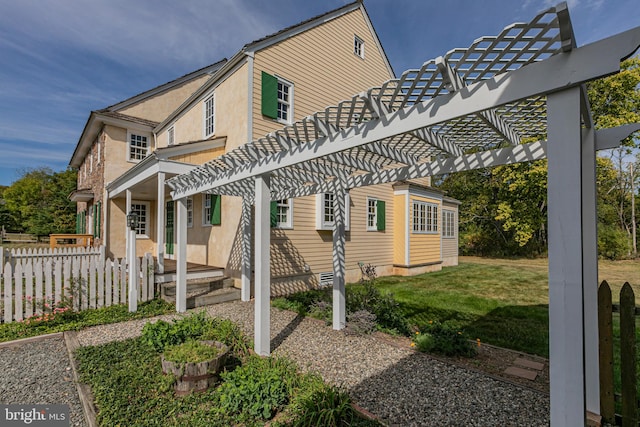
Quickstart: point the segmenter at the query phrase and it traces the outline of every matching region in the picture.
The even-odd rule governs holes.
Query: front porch
[[[206,279],[215,280],[224,278],[224,268],[220,267],[212,266],[189,262],[187,262],[187,281],[193,280]],[[164,273],[155,273],[155,283],[159,284],[177,281],[177,261],[173,259],[164,258]],[[154,256],[155,265],[158,266],[158,259]]]

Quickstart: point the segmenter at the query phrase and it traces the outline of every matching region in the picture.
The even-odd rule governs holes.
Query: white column
[[[548,220],[549,240],[548,247],[549,269],[549,328],[551,427],[582,426],[586,424],[584,349],[583,274],[583,256],[582,167],[580,116],[580,88],[573,88],[548,95],[548,163]]]
[[[599,351],[598,308],[598,269],[597,236],[596,156],[595,143],[595,128],[583,130],[582,151],[582,200],[583,240],[582,244],[583,250],[583,284],[585,343],[585,364],[586,410],[600,416],[600,404]]]
[[[156,222],[157,226],[157,239],[156,237],[157,252],[158,274],[164,274],[165,237],[165,173],[159,171],[158,175],[157,202],[157,218]]]
[[[176,311],[180,313],[186,311],[187,263],[187,209],[186,198],[182,198],[175,201],[174,206],[176,216],[174,221],[176,236],[176,249],[175,253],[176,263]]]
[[[246,302],[250,300],[251,296],[251,273],[252,265],[251,242],[252,237],[251,216],[251,209],[252,207],[249,199],[243,197],[242,202],[241,227],[242,253],[241,273],[242,275],[241,290],[241,300]]]
[[[265,356],[270,355],[270,176],[266,174],[255,177],[255,294],[255,331],[254,335],[255,351],[258,355]]]
[[[334,198],[334,218],[333,241],[333,255],[332,253],[333,264],[333,330],[340,330],[344,328],[346,323],[345,273],[345,191],[336,191]]]
[[[125,216],[125,231],[124,235],[126,246],[126,255],[128,259],[129,253],[129,245],[130,247],[129,240],[129,229],[126,223],[127,222],[126,217],[130,211],[131,209],[132,197],[131,192],[129,189],[125,190],[125,213],[124,211]]]

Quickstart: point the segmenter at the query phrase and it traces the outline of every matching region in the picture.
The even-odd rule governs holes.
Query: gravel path
[[[272,348],[275,354],[285,355],[295,360],[302,369],[319,372],[326,381],[346,388],[356,403],[379,417],[388,426],[545,426],[549,424],[549,399],[548,395],[494,379],[482,374],[436,360],[407,348],[402,348],[371,336],[349,336],[315,319],[302,318],[291,312],[272,309],[271,314]],[[69,404],[72,426],[85,426],[81,405],[72,378],[71,368],[63,338],[50,338],[38,341],[0,348],[0,370],[2,377],[0,384],[0,403]],[[77,333],[79,345],[93,345],[138,336],[148,319],[88,328]],[[253,303],[232,302],[206,307],[210,315],[231,319],[239,324],[249,336],[253,336]],[[176,318],[174,314],[150,320]]]
[[[71,426],[86,426],[84,416],[75,385],[72,379],[71,365],[63,338],[48,338],[34,342],[30,342],[8,347],[0,348],[0,372],[2,372],[2,381],[0,381],[0,402],[4,404],[64,404],[69,405],[71,422]]]

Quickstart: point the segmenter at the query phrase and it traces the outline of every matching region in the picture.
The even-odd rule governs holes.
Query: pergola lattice
[[[585,410],[599,414],[599,392],[597,326],[597,255],[595,179],[595,151],[616,146],[627,136],[640,128],[638,124],[603,130],[594,130],[584,83],[619,71],[621,61],[634,53],[640,44],[640,27],[582,47],[577,48],[566,2],[538,14],[530,23],[510,25],[497,36],[478,39],[467,49],[456,49],[396,78],[236,149],[167,182],[177,206],[178,311],[186,310],[186,196],[206,192],[242,197],[243,263],[243,300],[248,300],[251,265],[251,205],[255,204],[255,347],[258,354],[270,353],[269,201],[328,192],[335,193],[333,243],[334,285],[334,329],[343,328],[345,320],[344,279],[344,193],[354,188],[473,169],[548,158],[548,182],[551,420],[553,426],[585,425]]]

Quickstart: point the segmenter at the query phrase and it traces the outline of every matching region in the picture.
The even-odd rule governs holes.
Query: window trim
[[[367,196],[366,199],[366,231],[378,231],[377,225],[378,219],[378,206],[377,202],[381,199],[376,198]],[[374,207],[373,220],[373,225],[370,225],[369,221],[370,217],[369,215],[370,213],[369,209],[370,205],[370,202],[373,202]]]
[[[273,228],[282,229],[293,229],[293,198],[288,198],[287,201],[288,213],[287,218],[287,222],[276,222]],[[280,200],[275,200],[272,202],[276,203],[276,210],[277,212],[277,207],[284,204],[280,203],[281,201],[286,199],[282,199]]]
[[[193,228],[194,224],[194,212],[193,197],[190,196],[186,198],[187,218],[187,228]]]
[[[354,34],[353,51],[353,53],[357,56],[362,59],[365,59],[365,43],[363,39]]]
[[[439,234],[438,219],[438,204],[415,199],[411,199],[411,219],[412,227],[411,225],[412,234]],[[421,225],[416,223],[416,218],[421,217],[416,215],[416,206],[424,206],[424,230],[419,229],[423,227],[416,227],[416,225]],[[430,217],[428,212],[430,208],[435,212],[435,216],[431,213]]]
[[[287,80],[277,75],[273,75],[277,80],[277,84],[281,84],[285,85],[289,88],[288,92],[288,96],[289,100],[285,103],[288,107],[287,115],[287,119],[283,119],[278,117],[276,119],[279,123],[288,124],[293,123],[294,111],[294,86],[293,82]],[[276,89],[276,101],[277,103],[276,114],[279,115],[280,108],[280,104],[285,102],[281,100],[278,96],[279,91]]]
[[[201,225],[204,227],[211,227],[212,225],[210,221],[211,215],[211,197],[212,195],[208,193],[203,193],[201,199],[201,208],[202,218]],[[206,202],[208,198],[209,202],[209,211],[207,212]]]
[[[449,239],[455,239],[457,235],[457,226],[456,228],[457,219],[456,210],[443,208],[442,211],[442,237]],[[450,225],[447,221],[447,216],[451,216]],[[452,233],[450,235],[448,232],[448,228],[450,228]]]
[[[150,202],[146,201],[138,200],[132,200],[127,213],[131,212],[133,205],[141,205],[145,206],[145,220],[144,225],[145,223],[144,233],[139,233],[136,229],[136,239],[150,239],[149,232],[150,228],[151,230],[151,226],[150,222],[151,218]],[[138,221],[140,220],[138,217]]]
[[[148,157],[150,153],[151,149],[151,135],[145,132],[138,132],[130,130],[127,130],[127,139],[126,143],[127,153],[127,161],[129,162],[138,163]],[[147,142],[146,147],[146,153],[142,159],[135,159],[131,157],[131,138],[133,135],[143,137],[145,137]]]
[[[317,193],[316,196],[316,230],[333,230],[334,226],[334,221],[325,221],[325,195],[332,195],[335,193]],[[345,193],[345,231],[350,231],[350,197],[349,193]]]
[[[203,110],[203,139],[209,138],[215,134],[215,119],[216,113],[215,92],[211,92],[204,97],[202,102]],[[212,101],[212,120],[211,126],[212,132],[208,132],[209,129],[207,121],[209,120],[207,108],[207,102]]]

